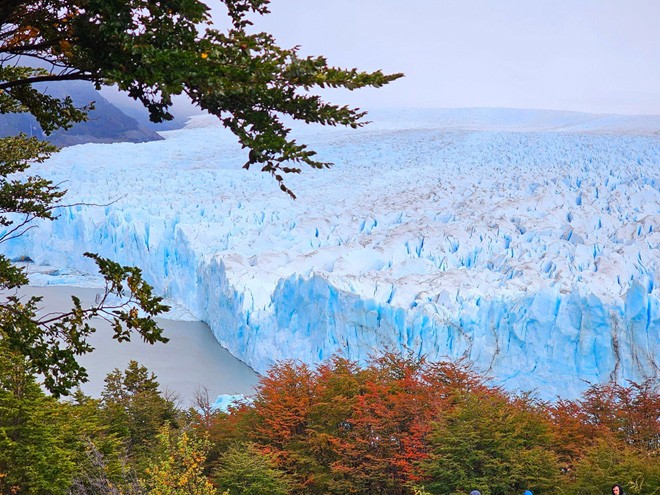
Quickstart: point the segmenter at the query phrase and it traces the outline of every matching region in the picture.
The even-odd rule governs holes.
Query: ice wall
[[[431,128],[307,134],[307,141],[336,166],[328,171],[306,171],[288,182],[299,198],[294,202],[280,192],[268,176],[241,170],[243,155],[213,128],[199,127],[170,132],[163,143],[91,145],[68,148],[37,169],[42,175],[69,188],[67,201],[111,205],[66,207],[56,222],[48,223],[3,247],[11,257],[29,256],[35,263],[91,269],[82,252],[89,250],[141,268],[158,290],[182,303],[211,327],[220,343],[260,372],[279,359],[298,358],[313,364],[337,352],[362,361],[378,348],[407,348],[433,359],[467,356],[508,388],[537,389],[543,397],[576,395],[589,382],[657,376],[660,343],[660,140],[655,136],[589,134],[581,122],[581,133],[546,131],[490,131]]]

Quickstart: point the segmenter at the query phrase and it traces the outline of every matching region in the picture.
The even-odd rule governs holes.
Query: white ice
[[[28,257],[38,265],[93,270],[81,253],[89,250],[141,268],[155,288],[210,325],[220,344],[261,373],[277,360],[293,358],[314,364],[336,353],[363,361],[378,349],[407,349],[432,359],[467,357],[507,388],[536,389],[541,397],[575,397],[589,382],[657,376],[660,341],[660,117],[626,117],[504,110],[395,111],[373,116],[375,124],[359,131],[307,128],[297,132],[325,160],[336,163],[330,170],[306,170],[285,180],[299,198],[294,201],[279,191],[276,182],[266,174],[241,168],[246,156],[228,133],[203,116],[184,129],[165,133],[166,141],[138,144],[92,144],[69,147],[33,170],[69,190],[59,220],[44,224],[4,247],[10,258]]]

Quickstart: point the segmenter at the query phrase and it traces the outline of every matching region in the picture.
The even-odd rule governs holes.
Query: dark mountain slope
[[[143,142],[163,139],[156,132],[141,125],[133,118],[126,115],[97,92],[90,83],[78,81],[71,82],[59,82],[43,88],[47,93],[57,97],[71,96],[77,106],[88,105],[91,101],[95,102],[95,109],[89,113],[89,121],[77,124],[67,131],[61,130],[56,131],[49,136],[45,136],[35,119],[30,114],[10,114],[0,115],[0,137],[14,135],[20,132],[47,140],[58,146],[68,146],[91,142],[101,143],[124,142]]]

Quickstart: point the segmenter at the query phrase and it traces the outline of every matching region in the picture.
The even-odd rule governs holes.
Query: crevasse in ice
[[[660,146],[657,120],[599,119],[573,114],[450,111],[408,115],[405,119],[355,132],[302,130],[303,139],[335,166],[325,171],[308,170],[285,180],[299,198],[294,201],[279,191],[274,180],[259,172],[242,170],[243,152],[219,129],[200,119],[186,129],[168,132],[166,141],[140,144],[84,145],[68,148],[34,170],[68,189],[66,203],[94,203],[63,208],[56,222],[44,223],[3,247],[10,257],[28,256],[38,264],[94,269],[82,253],[88,250],[143,269],[147,281],[209,324],[220,343],[259,372],[277,360],[293,358],[314,364],[336,353],[363,361],[378,349],[406,349],[433,359],[467,357],[507,388],[536,389],[542,397],[575,396],[590,382],[657,376],[660,345]]]

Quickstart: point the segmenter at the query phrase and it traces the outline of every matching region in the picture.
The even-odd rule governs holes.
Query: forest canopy
[[[182,409],[162,393],[156,377],[137,362],[108,374],[100,400],[76,394],[72,400],[58,401],[44,394],[25,370],[12,364],[0,353],[0,493],[91,495],[221,494],[238,495],[382,495],[467,494],[476,489],[484,495],[522,494],[526,490],[545,495],[604,495],[614,483],[620,483],[628,495],[657,495],[660,491],[660,434],[658,381],[622,384],[610,383],[590,386],[580,399],[543,402],[528,394],[511,394],[493,385],[466,362],[432,362],[409,356],[384,354],[361,366],[338,356],[315,368],[294,362],[280,362],[263,375],[254,397],[236,403],[226,411],[215,409],[206,395],[200,394],[194,408]]]

